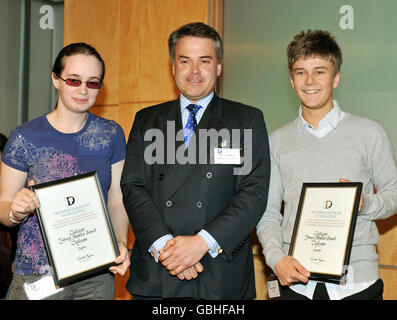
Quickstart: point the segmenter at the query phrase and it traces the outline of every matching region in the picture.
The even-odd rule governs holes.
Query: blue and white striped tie
[[[189,113],[188,119],[184,129],[184,138],[186,147],[187,147],[189,143],[191,138],[195,132],[197,125],[196,115],[201,106],[192,104],[191,104],[186,107],[188,109]]]

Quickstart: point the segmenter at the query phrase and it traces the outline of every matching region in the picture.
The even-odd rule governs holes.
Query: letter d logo
[[[74,204],[75,202],[75,198],[72,196],[68,196],[67,198],[66,196],[67,205],[69,206]]]
[[[326,202],[325,200],[325,209],[330,209],[332,206],[332,201],[327,200]]]

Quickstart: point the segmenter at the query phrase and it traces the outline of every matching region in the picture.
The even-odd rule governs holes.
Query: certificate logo
[[[74,204],[75,202],[75,198],[72,196],[67,196],[66,198],[67,206],[70,206]]]
[[[332,201],[328,200],[327,201],[326,199],[324,208],[326,209],[330,209],[332,206]]]

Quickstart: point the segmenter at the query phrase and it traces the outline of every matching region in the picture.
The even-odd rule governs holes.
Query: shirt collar
[[[193,104],[200,105],[202,108],[204,112],[211,101],[214,95],[214,91],[212,91],[209,95],[200,100],[196,103]],[[181,93],[180,96],[180,104],[181,112],[183,112],[186,107],[192,103]]]
[[[343,117],[343,113],[337,101],[338,100],[333,100],[333,106],[334,106],[330,112],[320,121],[318,128],[319,129],[323,128],[329,125],[333,127],[334,128],[336,128],[339,122]],[[301,133],[303,129],[307,127],[311,127],[311,125],[303,118],[302,113],[302,107],[300,104],[299,111],[299,115],[300,121],[298,121],[298,125],[299,133]]]

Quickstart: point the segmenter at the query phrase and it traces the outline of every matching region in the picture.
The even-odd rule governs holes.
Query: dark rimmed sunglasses
[[[61,77],[57,75],[57,77],[64,81],[67,85],[75,87],[79,87],[82,83],[86,83],[87,87],[91,89],[98,89],[101,87],[102,83],[103,82],[93,81],[83,81],[79,79],[70,78],[64,79]]]

